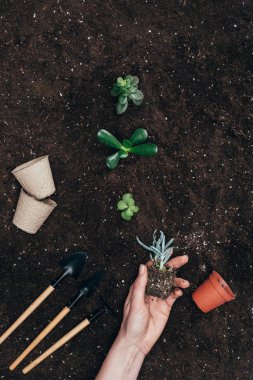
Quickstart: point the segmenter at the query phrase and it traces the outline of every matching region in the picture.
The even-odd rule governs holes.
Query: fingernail
[[[185,280],[184,279],[184,283],[187,285],[190,285],[189,281]]]
[[[139,269],[139,274],[142,275],[144,274],[145,270],[145,266],[142,264],[140,264]]]

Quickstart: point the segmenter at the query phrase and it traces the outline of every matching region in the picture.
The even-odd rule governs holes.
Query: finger
[[[145,293],[148,277],[147,271],[147,267],[145,265],[141,264],[139,268],[139,273],[133,285],[132,300],[135,305],[141,304],[140,305],[145,303]]]
[[[176,287],[184,288],[188,288],[190,284],[189,281],[186,280],[181,278],[175,277],[173,280],[173,286]]]
[[[131,299],[133,291],[133,283],[130,287],[127,297],[125,301],[125,306],[124,304],[125,308],[129,303]]]
[[[171,309],[174,303],[178,298],[182,296],[183,293],[181,289],[175,288],[170,294],[166,300],[166,302],[170,309]]]
[[[153,261],[151,260],[150,260],[145,264],[148,268],[151,267],[153,265]]]
[[[172,259],[168,261],[169,262],[165,265],[168,266],[169,266],[175,269],[177,269],[184,265],[188,262],[189,258],[188,255],[181,255],[183,256],[179,256]]]

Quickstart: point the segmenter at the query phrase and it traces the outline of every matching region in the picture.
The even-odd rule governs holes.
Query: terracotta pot
[[[51,213],[57,205],[53,200],[49,199],[44,200],[40,201],[34,198],[29,195],[22,189],[20,195],[15,213],[13,220],[13,224],[24,231],[31,234],[35,234]]]
[[[192,297],[197,306],[205,313],[206,313],[212,310],[225,303],[235,299],[235,296],[230,288],[227,284],[217,272],[213,271],[210,275],[208,279],[203,282],[192,294]]]
[[[12,173],[20,183],[22,187],[27,193],[40,200],[48,197],[55,192],[55,187],[50,165],[48,155],[46,155],[32,160],[19,166],[12,171]]]

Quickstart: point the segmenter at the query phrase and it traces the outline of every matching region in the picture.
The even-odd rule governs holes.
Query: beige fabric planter
[[[29,195],[22,189],[20,195],[15,213],[13,220],[14,225],[26,232],[31,234],[35,234],[51,213],[57,205],[53,200],[49,199],[44,200],[40,201],[34,198]]]
[[[46,155],[32,160],[19,166],[12,171],[12,173],[20,183],[22,187],[27,193],[40,200],[48,197],[55,192],[55,187],[50,165],[48,155]]]

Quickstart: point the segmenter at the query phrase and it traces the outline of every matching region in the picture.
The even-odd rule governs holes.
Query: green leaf
[[[148,134],[146,130],[142,128],[139,128],[134,131],[129,140],[132,144],[132,145],[136,145],[144,143],[147,139],[148,138]],[[124,147],[124,143],[123,141],[123,145]]]
[[[132,84],[137,86],[139,82],[139,78],[137,76],[133,76],[132,83]]]
[[[124,105],[127,101],[127,95],[122,95],[124,94],[120,95],[118,100],[121,105]]]
[[[120,200],[117,205],[117,209],[119,210],[123,210],[129,207],[128,206],[123,200],[122,200]]]
[[[129,208],[135,213],[137,213],[139,211],[139,207],[135,205],[133,205]]]
[[[115,169],[116,168],[118,163],[120,159],[119,152],[116,153],[112,155],[107,157],[106,161],[107,167],[111,169]]]
[[[141,106],[143,102],[143,100],[136,100],[132,99],[132,102],[137,106]]]
[[[133,80],[133,76],[131,75],[127,75],[125,78],[125,80],[128,80],[131,84]]]
[[[124,139],[123,142],[123,147],[127,149],[131,148],[133,144],[132,143],[132,142],[126,139]]]
[[[128,203],[127,202],[128,200],[134,197],[133,196],[131,193],[125,193],[122,198],[124,202]]]
[[[129,89],[131,86],[131,81],[128,79],[126,79],[126,82],[125,87]]]
[[[135,214],[133,212],[129,207],[126,211],[125,209],[125,215],[129,217],[131,217]]]
[[[126,202],[129,207],[133,206],[135,202],[133,198],[130,198],[126,201],[128,202]]]
[[[121,89],[116,85],[114,85],[111,91],[111,95],[113,96],[117,96],[121,93]]]
[[[137,106],[138,106],[142,105],[143,101],[144,100],[136,100],[132,99],[133,103]]]
[[[121,150],[117,153],[119,153],[119,157],[122,159],[126,158],[128,156],[128,152],[124,151],[125,150]]]
[[[122,104],[118,102],[116,106],[116,110],[118,115],[119,115],[123,114],[126,110],[128,106],[128,102],[127,100],[125,104]]]
[[[110,147],[117,149],[122,149],[123,147],[122,145],[117,138],[114,137],[111,133],[104,129],[102,129],[98,131],[97,137],[99,141],[100,142]]]
[[[131,86],[130,91],[129,89],[130,94],[132,94],[136,93],[136,92],[138,88],[137,86]]]
[[[132,147],[131,149],[130,147],[130,152],[143,156],[154,156],[157,152],[158,148],[155,144],[149,143],[145,143],[147,144],[144,144]]]
[[[121,216],[124,220],[129,221],[131,220],[132,216],[127,215],[125,210],[121,212]]]
[[[116,83],[119,87],[120,86],[124,85],[125,82],[123,78],[122,77],[118,77]]]
[[[145,98],[144,97],[143,93],[139,90],[138,90],[134,93],[130,94],[130,98],[133,100],[137,101],[141,101]]]

